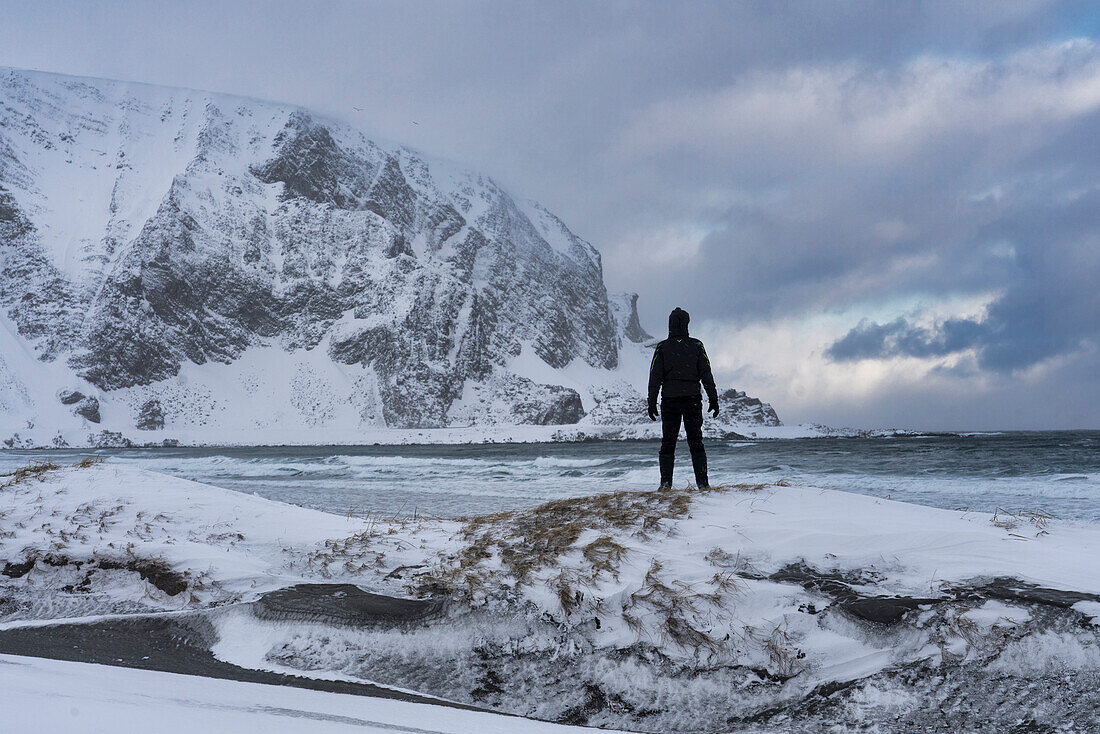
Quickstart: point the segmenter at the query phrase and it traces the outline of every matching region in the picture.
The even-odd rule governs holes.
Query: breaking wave
[[[105,459],[323,510],[345,512],[352,507],[393,514],[406,505],[441,515],[464,515],[528,506],[551,499],[623,489],[651,489],[659,479],[655,441],[559,445],[541,444],[450,446],[310,447],[101,451]],[[796,484],[848,491],[949,509],[962,507],[991,512],[998,508],[1046,511],[1064,518],[1100,522],[1100,434],[1092,433],[1005,434],[897,439],[833,439],[707,442],[711,483],[767,483],[783,479]],[[0,472],[34,461],[74,462],[89,452],[71,451],[0,452]],[[681,487],[694,481],[686,444],[679,442],[674,484]]]

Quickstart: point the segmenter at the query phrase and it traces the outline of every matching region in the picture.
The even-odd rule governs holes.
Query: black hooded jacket
[[[664,398],[699,396],[701,381],[711,402],[717,404],[717,393],[709,359],[702,342],[688,336],[689,313],[677,307],[669,316],[669,337],[656,346],[651,365],[648,390],[649,406],[656,406],[659,391]]]

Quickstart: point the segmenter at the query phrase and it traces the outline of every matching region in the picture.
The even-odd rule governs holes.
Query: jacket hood
[[[684,337],[688,336],[688,326],[690,318],[689,314],[677,306],[671,313],[669,317],[669,337]]]

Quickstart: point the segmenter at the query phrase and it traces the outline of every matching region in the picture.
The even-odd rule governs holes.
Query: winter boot
[[[697,489],[707,489],[710,487],[709,483],[707,459],[705,453],[701,450],[691,452],[693,466],[696,482]]]
[[[674,463],[674,456],[662,454],[659,456],[660,474],[660,490],[667,490],[672,488],[672,482]]]

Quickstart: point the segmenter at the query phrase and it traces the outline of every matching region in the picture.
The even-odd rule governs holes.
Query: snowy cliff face
[[[608,301],[598,252],[540,205],[515,199],[488,178],[400,147],[381,147],[350,126],[294,107],[210,93],[0,69],[0,413],[4,429],[110,428],[114,430],[190,428],[269,429],[456,426],[577,423],[594,405],[590,384],[611,384],[624,376],[619,353],[646,340],[631,295]],[[70,404],[61,398],[76,391],[83,396]]]

